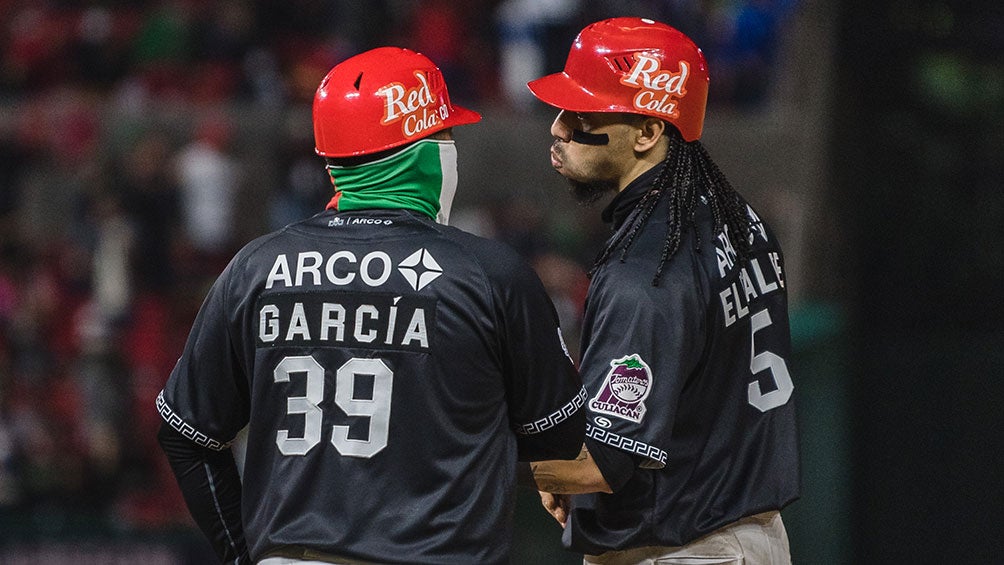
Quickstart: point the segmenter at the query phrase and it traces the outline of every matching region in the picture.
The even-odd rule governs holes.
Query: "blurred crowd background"
[[[553,112],[531,98],[525,81],[561,69],[572,38],[585,24],[608,16],[639,15],[666,21],[693,37],[708,57],[713,82],[705,141],[735,185],[774,223],[789,257],[794,333],[806,434],[806,497],[786,515],[796,557],[803,563],[865,562],[845,538],[854,531],[850,434],[855,393],[844,331],[859,292],[846,246],[874,240],[843,233],[838,224],[850,214],[833,186],[860,186],[858,175],[833,163],[849,153],[833,150],[832,135],[854,140],[865,125],[857,115],[862,77],[854,67],[872,54],[869,33],[893,30],[902,45],[918,37],[951,53],[966,50],[950,40],[971,32],[954,2],[827,2],[816,0],[389,0],[150,0],[118,1],[0,0],[0,562],[201,563],[207,557],[154,437],[161,420],[152,403],[176,360],[207,289],[237,248],[252,238],[323,209],[331,189],[311,140],[310,101],[326,70],[352,54],[384,44],[408,47],[426,54],[442,67],[454,101],[483,112],[483,123],[457,130],[461,180],[452,224],[512,244],[534,264],[555,300],[573,349],[592,255],[608,234],[596,208],[576,208],[545,158]],[[517,562],[557,563],[561,558],[556,527],[524,499]],[[991,92],[967,101],[980,113],[1002,101],[1000,8],[986,1],[991,29],[975,43],[996,46],[997,62],[982,66]],[[945,98],[968,68],[956,58],[919,59],[919,89]],[[979,163],[1000,147],[999,126],[969,153]],[[847,33],[858,9],[882,16],[874,30]],[[999,189],[1000,167],[976,165],[980,186]],[[926,130],[908,117],[887,131]],[[841,39],[862,50],[838,58]],[[980,272],[993,283],[1001,278],[992,266]],[[972,170],[953,161],[938,171]],[[988,208],[999,218],[999,198]]]

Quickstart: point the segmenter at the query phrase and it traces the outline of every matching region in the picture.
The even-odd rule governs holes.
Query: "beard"
[[[598,179],[595,178],[587,181],[576,180],[562,174],[569,184],[569,192],[576,201],[582,205],[587,206],[595,203],[605,195],[612,192],[617,192],[617,184],[616,180]],[[560,161],[565,162],[566,158],[564,150],[564,146],[560,141],[556,140],[552,146],[552,151],[557,156]]]
[[[586,206],[594,204],[605,195],[617,191],[617,183],[614,181],[601,180],[586,182],[578,181],[565,177],[569,184],[568,191],[579,204]]]

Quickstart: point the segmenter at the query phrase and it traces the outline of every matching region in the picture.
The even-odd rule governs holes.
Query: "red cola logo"
[[[428,77],[425,72],[415,71],[414,75],[418,82],[416,86],[407,89],[401,82],[395,82],[385,85],[375,92],[385,100],[384,114],[380,124],[388,125],[401,121],[402,132],[406,138],[414,137],[441,124],[449,115],[449,109],[444,101],[440,99],[430,86]]]
[[[589,406],[595,412],[603,413],[637,422],[641,422],[646,410],[644,401],[647,397],[651,388],[652,378],[651,370],[638,354],[634,354],[621,358],[610,361],[611,368],[607,375],[603,385],[597,394],[590,402]]]
[[[663,69],[659,59],[651,55],[640,53],[635,53],[635,62],[627,74],[619,82],[639,90],[632,101],[636,109],[649,111],[664,115],[668,118],[679,118],[678,102],[686,95],[686,84],[689,74],[690,67],[686,61],[678,60],[679,72],[674,72]]]

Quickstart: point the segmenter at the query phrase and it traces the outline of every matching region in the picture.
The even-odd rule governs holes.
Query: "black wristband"
[[[517,486],[529,488],[537,491],[537,486],[533,476],[533,473],[529,462],[518,462],[517,467],[516,482]]]

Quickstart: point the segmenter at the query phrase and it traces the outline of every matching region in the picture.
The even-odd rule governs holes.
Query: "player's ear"
[[[655,146],[663,138],[666,126],[666,122],[660,119],[646,116],[647,117],[641,117],[635,125],[636,129],[636,134],[634,146],[635,151],[641,153],[647,152]]]

